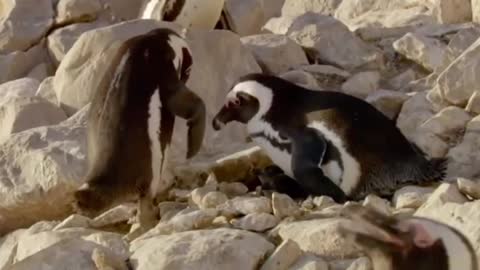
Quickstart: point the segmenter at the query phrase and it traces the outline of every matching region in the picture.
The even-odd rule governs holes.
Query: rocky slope
[[[231,125],[219,135],[208,127],[204,145],[199,155],[189,162],[183,159],[185,151],[184,121],[179,120],[175,130],[173,159],[178,177],[177,187],[171,191],[169,200],[159,204],[162,221],[153,229],[128,245],[122,238],[133,222],[134,204],[125,203],[92,220],[72,213],[70,204],[73,191],[81,185],[85,169],[85,126],[90,96],[107,70],[113,50],[121,41],[160,26],[181,27],[170,23],[138,18],[147,2],[127,0],[7,0],[0,4],[0,269],[176,269],[295,269],[348,270],[371,269],[371,263],[356,246],[341,237],[336,230],[341,218],[335,216],[342,207],[327,197],[313,197],[299,203],[282,194],[261,195],[252,184],[254,168],[262,168],[270,162],[258,148],[245,141],[245,131],[241,125]],[[226,0],[225,7],[231,18],[233,31],[189,29],[187,38],[192,48],[194,64],[188,85],[206,101],[209,122],[222,102],[228,88],[238,77],[251,72],[264,72],[274,74],[310,88],[340,91],[365,99],[395,121],[404,134],[432,157],[449,157],[448,181],[438,186],[426,187],[409,186],[398,190],[390,202],[371,195],[359,203],[389,214],[426,216],[450,224],[464,233],[474,245],[480,259],[480,87],[480,26],[480,0],[370,0]]]

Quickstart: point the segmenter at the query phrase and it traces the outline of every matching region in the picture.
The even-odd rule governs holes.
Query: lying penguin
[[[354,226],[342,224],[339,229],[340,233],[345,237],[353,237],[354,242],[358,244],[371,260],[374,270],[410,270],[414,269],[423,270],[478,270],[478,264],[476,254],[470,241],[459,231],[445,224],[429,219],[418,217],[413,217],[401,219],[396,217],[388,217],[369,208],[358,205],[350,205],[342,209],[341,216],[353,221]]]
[[[178,33],[166,28],[160,28],[132,38],[123,43],[111,63],[110,73],[105,76],[99,88],[94,93],[89,111],[87,128],[88,160],[88,171],[85,184],[76,191],[74,206],[80,214],[93,217],[110,208],[129,199],[138,198],[139,206],[137,214],[140,226],[138,230],[126,237],[131,240],[156,224],[157,220],[153,199],[161,192],[165,191],[171,183],[164,176],[167,155],[171,140],[176,116],[187,120],[188,130],[188,141],[187,159],[197,155],[204,137],[206,112],[204,103],[201,98],[187,88],[185,84],[188,79],[192,63],[192,56],[188,45]]]
[[[213,119],[212,125],[215,130],[219,130],[226,124],[232,121],[236,121],[246,124],[250,138],[265,150],[274,163],[289,177],[294,179],[307,193],[315,195],[328,195],[338,202],[343,202],[349,199],[362,199],[371,192],[384,197],[391,196],[399,187],[411,184],[420,184],[428,182],[441,181],[445,176],[446,159],[427,159],[421,151],[407,140],[393,122],[370,104],[353,96],[333,91],[317,91],[304,88],[279,77],[254,73],[240,78],[227,94],[225,103]],[[281,186],[282,181],[276,181],[275,186]],[[283,190],[291,189],[284,186]]]

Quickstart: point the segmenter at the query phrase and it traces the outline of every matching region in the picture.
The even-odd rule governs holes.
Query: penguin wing
[[[168,109],[176,116],[180,117],[187,120],[188,132],[187,138],[188,144],[188,148],[186,156],[189,159],[198,153],[201,147],[205,133],[206,117],[206,110],[205,105],[202,99],[188,88],[180,81],[178,81],[177,91],[168,99],[167,104]]]

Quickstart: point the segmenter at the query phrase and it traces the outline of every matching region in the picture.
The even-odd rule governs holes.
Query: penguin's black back
[[[272,105],[264,117],[277,130],[287,127],[295,128],[306,125],[311,120],[318,120],[339,135],[349,153],[357,159],[361,166],[362,176],[360,183],[368,183],[368,186],[360,184],[354,193],[360,197],[371,191],[371,187],[375,187],[377,193],[388,195],[400,184],[408,183],[417,184],[430,181],[438,181],[444,178],[446,159],[434,159],[428,160],[423,152],[406,138],[393,121],[366,101],[344,93],[329,91],[312,90],[304,88],[278,77],[260,74],[250,74],[240,79],[243,81],[254,80],[273,90]]]

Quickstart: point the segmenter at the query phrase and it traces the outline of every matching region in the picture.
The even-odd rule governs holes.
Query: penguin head
[[[262,75],[254,73],[241,78],[231,88],[222,107],[215,116],[212,123],[214,130],[220,130],[225,125],[232,121],[236,121],[247,125],[252,119],[258,119],[266,113],[271,108],[273,97],[273,91],[258,79]]]
[[[361,247],[370,258],[375,269],[394,270],[421,269],[427,270],[442,269],[447,270],[460,269],[477,270],[476,256],[470,243],[461,233],[449,226],[429,219],[416,217],[402,218],[382,214],[370,208],[358,205],[350,205],[341,210],[341,215],[354,222],[347,224],[343,223],[339,228],[340,233],[346,237],[353,237],[353,241]],[[456,251],[453,257],[452,250]]]

